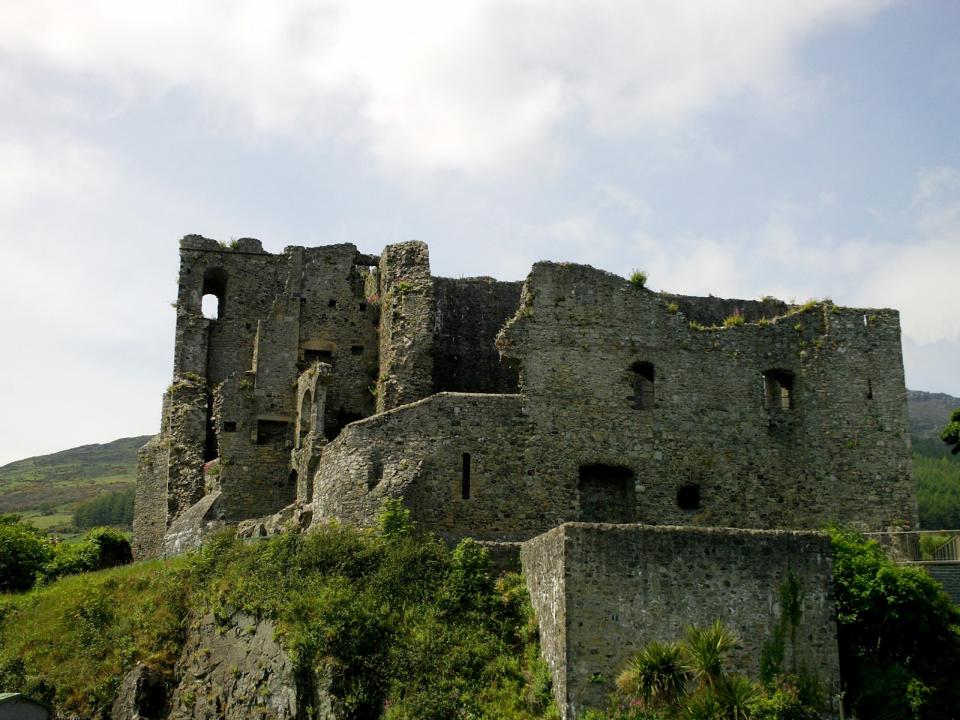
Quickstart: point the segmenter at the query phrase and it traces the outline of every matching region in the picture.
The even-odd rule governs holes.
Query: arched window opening
[[[631,365],[633,393],[632,397],[633,407],[641,410],[653,408],[655,398],[654,389],[655,369],[652,363],[644,361],[638,361]]]
[[[794,407],[794,376],[789,370],[773,369],[763,373],[764,399],[766,408],[773,410],[788,410]]]
[[[302,396],[298,420],[299,424],[298,446],[302,444],[304,440],[312,430],[312,394],[308,389]]]
[[[228,275],[222,268],[208,268],[204,275],[202,291],[201,309],[204,317],[213,320],[224,318]]]
[[[201,305],[201,309],[203,317],[212,320],[220,319],[220,302],[216,295],[206,294],[202,298]]]

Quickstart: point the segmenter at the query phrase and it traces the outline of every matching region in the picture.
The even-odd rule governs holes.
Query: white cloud
[[[563,159],[561,136],[570,123],[584,123],[600,136],[674,132],[725,101],[756,99],[763,103],[791,105],[822,78],[806,80],[794,68],[795,51],[813,34],[838,24],[863,20],[890,3],[885,0],[808,0],[804,2],[676,0],[640,3],[617,0],[557,3],[544,0],[466,0],[454,3],[429,0],[389,3],[372,0],[335,0],[322,4],[300,0],[273,3],[172,0],[157,5],[110,0],[91,3],[34,0],[6,4],[0,12],[0,50],[44,68],[100,82],[128,99],[149,99],[175,89],[201,99],[216,122],[230,122],[254,132],[310,138],[333,136],[360,141],[387,169],[447,171],[479,176],[531,164],[548,167]]]
[[[0,139],[0,216],[22,212],[38,205],[84,204],[104,199],[114,186],[118,175],[117,163],[111,155],[94,145],[60,135],[32,139]]]

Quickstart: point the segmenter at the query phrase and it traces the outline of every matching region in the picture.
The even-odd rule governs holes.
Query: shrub
[[[920,569],[895,565],[885,554],[878,544],[848,530],[833,529],[834,574],[841,670],[846,682],[846,701],[857,716],[880,720],[919,718],[926,720],[944,720],[955,717],[955,709],[960,706],[960,688],[955,681],[960,675],[960,612],[951,602],[937,582]]]
[[[43,582],[50,582],[64,576],[114,567],[132,562],[132,551],[129,541],[125,535],[111,528],[102,527],[89,530],[81,540],[75,543],[62,543],[54,547],[53,558],[40,570],[40,577]]]
[[[644,288],[646,285],[648,277],[646,272],[642,270],[636,269],[631,272],[629,278],[629,282],[635,287],[640,288]]]
[[[941,438],[951,449],[951,454],[960,454],[960,408],[953,410],[950,421],[941,434]]]
[[[53,552],[51,542],[32,526],[19,521],[19,516],[0,516],[0,592],[16,592],[28,590],[34,585],[37,574],[51,559]]]
[[[731,315],[724,319],[723,326],[729,328],[739,326],[745,324],[745,318],[740,310],[736,309]]]

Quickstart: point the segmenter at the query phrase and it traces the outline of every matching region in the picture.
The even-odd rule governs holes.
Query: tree
[[[50,541],[37,530],[28,524],[20,522],[18,516],[1,516],[0,521],[0,592],[15,592],[28,590],[35,584],[37,574],[52,557],[52,547]]]
[[[960,408],[953,410],[950,421],[945,428],[941,435],[941,439],[950,446],[952,446],[951,450],[952,454],[960,454]]]
[[[960,703],[960,688],[955,681],[960,675],[960,613],[936,581],[920,569],[898,566],[888,558],[878,544],[851,531],[834,529],[831,533],[834,556],[834,577],[841,670],[845,685],[846,701],[857,716],[877,720],[952,720]]]

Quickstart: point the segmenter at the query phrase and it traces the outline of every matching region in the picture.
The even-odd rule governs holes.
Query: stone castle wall
[[[563,525],[523,544],[521,556],[531,598],[540,622],[543,653],[557,681],[553,690],[563,718],[578,718],[586,708],[603,707],[625,662],[651,641],[679,641],[689,625],[706,626],[718,618],[741,637],[741,646],[732,653],[732,670],[758,679],[763,648],[779,635],[785,641],[780,663],[785,672],[810,674],[822,684],[829,703],[839,693],[839,663],[833,609],[830,539],[818,533],[572,523]],[[794,625],[782,615],[785,596],[800,603],[799,623]]]
[[[518,379],[516,370],[502,361],[495,345],[495,338],[505,323],[516,311],[522,286],[521,282],[501,282],[488,278],[474,278],[458,279],[434,278],[435,313],[433,373],[433,392],[517,393]]]
[[[619,277],[583,266],[538,262],[527,281],[519,310],[497,339],[502,353],[519,366],[522,391],[541,452],[538,473],[558,487],[604,492],[588,474],[607,473],[609,502],[599,502],[598,513],[583,520],[778,528],[817,528],[830,519],[855,523],[868,530],[916,525],[916,509],[911,478],[898,317],[895,311],[865,311],[820,304],[770,322],[715,329],[696,329],[672,304],[673,298],[635,287]],[[789,404],[769,396],[764,373],[791,378]],[[681,492],[694,497],[692,502],[679,503]]]
[[[552,488],[532,475],[536,455],[523,439],[530,437],[530,427],[519,396],[454,393],[442,393],[353,424],[324,449],[315,478],[313,512],[315,523],[335,519],[355,525],[371,525],[388,497],[402,498],[417,523],[453,541],[469,536],[480,540],[508,541],[528,538],[562,521],[565,516]]]

